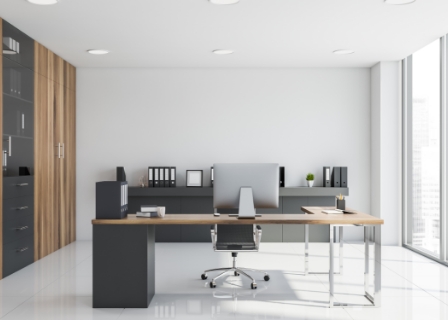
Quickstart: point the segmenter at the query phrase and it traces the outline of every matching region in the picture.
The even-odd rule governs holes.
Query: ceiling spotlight
[[[91,49],[86,51],[88,52],[88,53],[96,55],[101,55],[108,54],[109,52],[108,50],[100,49]]]
[[[228,5],[235,4],[239,2],[239,0],[209,0],[210,2],[210,3],[218,5]]]
[[[353,54],[355,51],[347,49],[340,49],[333,51],[334,54],[341,55],[346,55]]]
[[[410,4],[416,1],[417,0],[385,0],[386,5],[387,4],[394,5],[403,5]]]
[[[218,50],[214,50],[213,53],[219,55],[226,55],[234,53],[234,51],[233,50],[223,49],[216,49]]]
[[[26,0],[29,2],[33,4],[42,5],[51,5],[55,4],[59,2],[59,0]]]

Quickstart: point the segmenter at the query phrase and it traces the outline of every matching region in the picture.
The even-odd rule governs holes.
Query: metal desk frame
[[[350,226],[350,225],[330,225],[330,234],[329,257],[329,277],[330,291],[329,304],[330,308],[335,307],[381,307],[381,229],[381,225],[351,225],[365,227],[364,228],[365,265],[364,280],[364,297],[371,303],[364,305],[353,304],[334,302],[334,237],[335,231],[338,226],[341,230],[343,226]],[[369,246],[370,242],[369,233],[369,228],[373,228],[374,254],[374,268],[373,272],[374,276],[374,291],[371,295],[368,291],[369,289]]]
[[[328,274],[328,272],[310,272],[309,269],[309,226],[307,223],[305,226],[305,252],[304,271],[305,275],[312,274]],[[343,274],[343,227],[339,225],[339,248],[340,246],[339,253],[339,272],[335,272],[334,274]],[[333,242],[336,242],[336,232],[334,232],[334,235]]]

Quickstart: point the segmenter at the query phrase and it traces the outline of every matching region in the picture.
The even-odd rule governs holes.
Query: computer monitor
[[[214,209],[235,208],[239,208],[239,218],[245,217],[255,218],[255,208],[278,208],[279,202],[279,165],[272,163],[219,163],[213,165],[214,171]]]

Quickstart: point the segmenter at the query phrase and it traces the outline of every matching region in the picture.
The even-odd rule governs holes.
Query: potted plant
[[[308,187],[312,187],[314,183],[314,174],[310,173],[308,173],[306,177],[307,183],[308,183]]]

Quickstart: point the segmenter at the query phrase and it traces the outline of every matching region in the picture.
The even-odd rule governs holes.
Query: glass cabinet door
[[[12,61],[17,63],[30,70],[34,70],[34,40],[7,22],[3,20],[3,37],[2,41],[3,53],[3,57],[6,57]]]
[[[3,128],[2,137],[3,141],[2,162],[3,176],[33,175],[34,161],[34,74],[33,70],[34,66],[34,41],[30,38],[3,20],[3,70],[2,74],[3,82]]]

